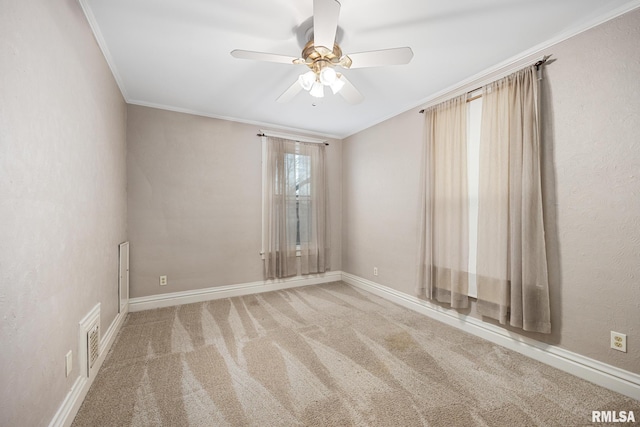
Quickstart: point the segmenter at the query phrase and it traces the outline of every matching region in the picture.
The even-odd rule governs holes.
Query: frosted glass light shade
[[[333,68],[329,67],[324,67],[320,72],[319,79],[320,77],[320,82],[324,85],[325,85],[329,86],[335,82],[337,78],[337,74],[335,70]]]
[[[317,98],[322,98],[324,95],[324,87],[321,82],[316,81],[313,85],[310,91],[311,95]]]
[[[309,71],[299,76],[298,81],[302,88],[307,91],[311,90],[313,86],[316,81],[316,76],[314,72],[313,71]]]

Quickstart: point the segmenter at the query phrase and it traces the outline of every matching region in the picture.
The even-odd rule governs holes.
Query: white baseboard
[[[515,334],[496,326],[439,306],[357,276],[347,273],[342,273],[342,280],[351,285],[386,299],[390,301],[477,336],[578,377],[640,401],[640,375],[627,371],[555,346],[536,341],[532,339]]]
[[[88,381],[85,376],[78,376],[71,389],[65,398],[49,425],[49,427],[53,427],[70,426],[86,394],[85,388],[88,392],[88,388],[86,385]]]
[[[107,330],[101,338],[100,343],[100,355],[96,363],[99,363],[98,369],[102,364],[115,339],[124,322],[129,311],[129,306],[127,303],[122,310],[116,317]],[[99,369],[95,370],[96,373]]]
[[[108,353],[125,319],[128,312],[128,306],[125,306],[124,310],[117,314],[105,334],[101,337],[100,344],[100,355],[96,361],[92,370],[92,374],[89,378],[83,373],[79,375],[53,418],[49,424],[49,427],[67,427],[71,425],[80,407]]]
[[[332,271],[321,274],[302,276],[298,276],[290,278],[214,287],[189,291],[161,294],[144,297],[132,298],[129,302],[129,311],[134,312],[177,305],[201,302],[217,299],[261,293],[291,288],[325,283],[342,280],[342,273],[339,271]]]

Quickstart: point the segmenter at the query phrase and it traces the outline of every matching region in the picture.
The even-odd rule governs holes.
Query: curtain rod
[[[257,136],[262,137],[274,136],[275,137],[281,137],[285,139],[290,139],[297,142],[317,143],[321,143],[327,146],[331,145],[328,142],[319,140],[306,139],[291,139],[292,138],[300,138],[293,135],[289,135],[281,134],[271,133],[271,135],[267,134],[263,131],[259,133],[258,132]]]
[[[538,69],[547,62],[551,55],[545,55],[540,59],[536,62],[531,65],[535,66],[537,70]],[[470,102],[474,100],[482,97],[482,95],[478,95],[470,98],[466,100],[466,102]],[[478,90],[482,89],[482,86],[465,92],[468,94],[470,94],[477,91]],[[425,109],[422,109],[418,112],[422,115],[425,111]]]

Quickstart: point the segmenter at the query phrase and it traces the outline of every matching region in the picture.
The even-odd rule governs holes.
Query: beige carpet
[[[419,426],[591,426],[591,410],[631,410],[640,417],[640,403],[577,378],[338,282],[329,284],[173,307],[130,314],[74,421],[74,426]]]

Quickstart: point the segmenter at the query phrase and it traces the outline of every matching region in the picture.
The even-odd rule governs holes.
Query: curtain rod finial
[[[546,63],[548,59],[553,55],[550,54],[548,55],[544,55],[542,59],[536,62],[534,65],[537,68],[535,69],[539,69],[540,66]]]

